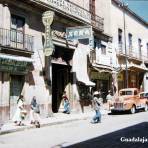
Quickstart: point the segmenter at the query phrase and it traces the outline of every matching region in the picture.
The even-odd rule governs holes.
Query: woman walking
[[[17,101],[17,108],[15,113],[12,119],[15,124],[19,126],[24,125],[22,122],[24,119],[26,115],[26,111],[24,109],[24,100],[23,95],[20,95],[19,99]]]

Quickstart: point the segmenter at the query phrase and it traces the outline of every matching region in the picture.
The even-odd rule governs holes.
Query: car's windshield
[[[121,91],[120,94],[120,96],[125,95],[132,95],[132,91]]]

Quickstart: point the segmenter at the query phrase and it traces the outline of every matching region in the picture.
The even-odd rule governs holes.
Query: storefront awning
[[[143,64],[139,65],[132,63],[128,63],[127,66],[128,69],[131,70],[135,70],[144,71],[148,71],[148,67],[147,69],[146,66]],[[121,64],[123,65],[121,65],[122,70],[126,70],[126,65]]]
[[[99,73],[103,73],[108,72],[106,73],[111,73],[115,70],[113,68],[108,66],[97,64],[92,64],[92,68],[99,72]]]
[[[0,58],[5,59],[10,59],[16,61],[25,62],[32,63],[34,60],[30,58],[26,57],[19,56],[15,56],[3,54],[0,54]]]

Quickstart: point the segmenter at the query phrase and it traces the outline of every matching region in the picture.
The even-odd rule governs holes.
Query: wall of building
[[[130,14],[128,13],[125,14],[125,19],[126,35],[126,39],[127,47],[129,46],[128,37],[128,33],[131,33],[133,37],[132,36],[133,46],[133,52],[137,53],[139,52],[138,47],[138,39],[140,38],[142,41],[142,46],[141,48],[143,55],[147,54],[146,42],[147,44],[148,42],[147,36],[148,34],[148,29],[139,21]],[[111,8],[111,18],[117,18],[115,19],[111,19],[111,30],[113,38],[113,43],[115,48],[118,48],[118,30],[119,28],[122,29],[123,35],[122,33],[123,41],[123,46],[125,42],[124,39],[124,23],[123,10],[118,6],[112,3]]]
[[[85,9],[89,11],[89,0],[68,0],[70,1]]]
[[[111,28],[110,27],[111,23],[110,25],[111,21],[111,16],[110,18],[111,8],[110,10],[111,1],[109,0],[96,0],[96,15],[100,16],[100,17],[104,18],[104,32],[103,33],[110,35],[111,35],[111,29],[110,31]]]
[[[43,37],[44,27],[42,23],[42,13],[37,11],[33,7],[31,11],[26,8],[24,12],[24,10],[25,9],[21,8],[21,5],[17,6],[15,4],[10,7],[9,5],[4,5],[0,4],[0,20],[4,20],[0,22],[0,27],[6,29],[10,29],[11,19],[10,21],[11,15],[12,14],[17,15],[22,17],[25,18],[25,25],[24,29],[26,34],[33,36],[34,36],[34,43],[33,47],[34,51],[32,58],[34,61],[32,64],[32,68],[30,73],[28,73],[25,77],[25,81],[22,93],[24,95],[25,99],[25,104],[28,106],[30,103],[33,96],[36,96],[38,103],[41,104],[42,108],[43,114],[46,113],[43,111],[47,110],[47,105],[52,102],[51,101],[48,89],[46,86],[43,74],[44,64],[43,42]],[[3,82],[5,83],[0,82],[1,86],[0,96],[0,106],[4,106],[8,107],[9,105],[9,101],[10,93],[9,95],[10,89],[10,80],[8,76],[8,79]],[[7,75],[5,72],[4,79]],[[44,98],[43,96],[44,93]]]

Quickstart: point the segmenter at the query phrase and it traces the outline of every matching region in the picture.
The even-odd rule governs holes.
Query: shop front
[[[2,121],[3,120],[13,119],[12,118],[16,109],[17,103],[17,101],[20,95],[23,94],[23,89],[25,82],[25,75],[27,75],[29,70],[30,64],[33,62],[31,58],[27,58],[18,56],[13,56],[1,54],[0,57],[0,89],[1,87],[0,96],[0,108]]]

